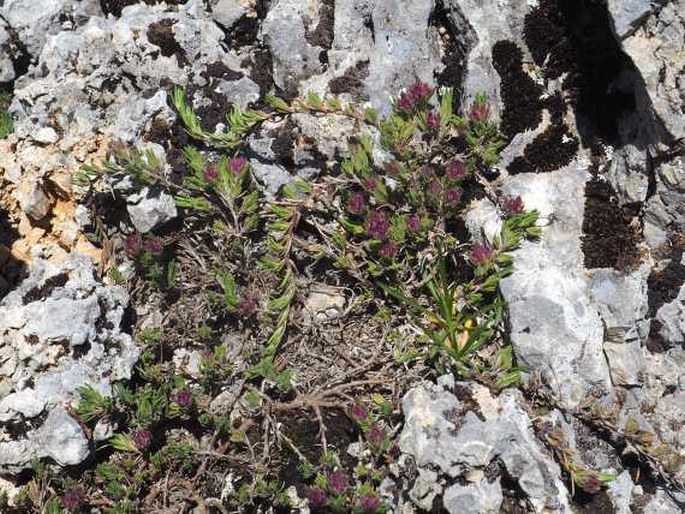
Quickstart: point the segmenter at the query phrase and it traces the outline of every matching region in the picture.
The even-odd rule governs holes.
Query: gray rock
[[[498,514],[503,500],[502,488],[497,480],[491,483],[484,479],[477,484],[469,484],[465,486],[459,484],[455,484],[446,489],[443,498],[443,505],[446,511],[451,514]]]
[[[580,243],[583,219],[584,189],[587,171],[585,161],[576,161],[563,169],[545,174],[521,174],[509,177],[502,187],[505,194],[521,196],[527,208],[536,209],[541,213],[541,221],[553,220],[543,230],[540,240],[536,242],[524,242],[520,250],[514,252],[516,263],[513,274],[501,281],[502,292],[509,306],[511,325],[511,337],[515,352],[520,361],[543,375],[563,404],[572,407],[584,400],[589,390],[595,388],[608,392],[611,385],[608,367],[603,354],[603,328],[601,316],[591,301],[589,281],[583,270],[583,258]]]
[[[666,242],[668,232],[685,233],[685,158],[678,156],[671,160],[660,164],[655,171],[656,192],[648,200],[645,207],[644,222],[644,232],[646,241],[654,250]]]
[[[48,214],[51,204],[40,185],[33,180],[29,181],[28,180],[21,183],[16,192],[18,202],[24,212],[33,220],[38,221],[42,219]]]
[[[546,508],[562,512],[570,512],[566,490],[559,478],[560,468],[539,447],[532,429],[532,422],[517,402],[521,401],[520,392],[508,391],[494,399],[484,387],[465,383],[459,384],[461,394],[469,394],[478,405],[482,419],[460,401],[453,393],[442,386],[425,383],[410,389],[403,399],[402,408],[406,420],[398,442],[401,452],[412,457],[418,469],[419,476],[410,495],[423,509],[441,489],[438,479],[430,483],[432,469],[449,478],[460,477],[473,483],[466,486],[456,486],[443,492],[443,503],[450,512],[459,512],[459,498],[470,497],[475,509],[483,508],[482,512],[496,512],[501,501],[501,488],[499,483],[490,484],[482,472],[495,459],[499,459],[525,492],[538,512]]]
[[[28,0],[6,0],[0,7],[0,14],[18,33],[21,40],[31,55],[37,56],[48,34],[56,32],[60,30],[58,19],[67,0],[46,0],[39,3]]]
[[[0,83],[8,83],[12,81],[16,78],[12,57],[8,49],[11,39],[9,27],[1,18],[0,20]]]
[[[619,475],[614,481],[610,482],[607,488],[607,493],[611,499],[616,514],[631,514],[631,510],[630,506],[632,502],[635,485],[631,478],[630,473],[627,469]]]
[[[143,233],[149,232],[160,225],[175,218],[178,214],[175,202],[173,197],[164,191],[152,191],[146,187],[139,193],[134,194],[127,197],[127,210],[130,216],[132,223],[138,232]]]
[[[654,9],[652,0],[608,0],[607,5],[614,24],[614,29],[618,37],[622,39],[631,34],[639,25]]]
[[[129,336],[119,332],[128,298],[125,290],[119,286],[106,287],[96,281],[93,266],[88,257],[71,254],[68,259],[57,264],[43,261],[35,262],[28,277],[0,303],[0,423],[22,420],[28,423],[45,411],[48,417],[25,439],[15,439],[6,428],[0,428],[0,470],[13,473],[25,468],[32,459],[49,456],[66,465],[81,462],[88,454],[84,438],[77,423],[60,410],[59,406],[76,401],[78,388],[88,384],[109,396],[112,381],[129,379],[139,352]],[[72,352],[77,346],[85,351]]]
[[[676,138],[685,137],[685,118],[682,114],[683,97],[685,99],[685,55],[681,52],[685,42],[685,0],[672,0],[667,2],[657,11],[648,16],[632,34],[622,40],[622,47],[635,64],[643,79],[654,109],[668,131]],[[645,15],[647,0],[632,0],[627,2],[616,0],[613,4],[614,22],[619,30],[625,25],[624,16],[631,17]],[[625,8],[617,8],[617,4],[622,4]],[[623,28],[624,35],[628,29]]]
[[[281,187],[292,182],[295,177],[290,174],[285,168],[277,164],[271,164],[263,163],[255,159],[251,159],[250,166],[252,172],[259,182],[263,185],[265,194],[272,197],[279,191]]]
[[[655,318],[661,325],[659,334],[669,346],[682,345],[685,341],[685,286],[682,286],[679,293],[678,297],[671,302],[664,305],[657,311]]]
[[[211,5],[213,20],[227,28],[232,28],[243,16],[256,16],[254,9],[254,2],[242,0],[212,0]]]
[[[20,440],[0,443],[0,469],[8,471],[18,470],[29,467],[32,460],[50,457],[59,464],[65,466],[78,464],[84,461],[90,453],[89,443],[78,422],[71,417],[64,408],[54,408],[48,415],[41,427],[28,433]]]
[[[50,144],[58,141],[59,137],[57,133],[53,128],[49,127],[43,127],[38,130],[33,136],[34,140],[40,143]]]
[[[466,73],[464,85],[464,97],[467,104],[479,93],[484,93],[494,101],[491,102],[493,115],[498,116],[500,107],[499,76],[492,65],[492,47],[499,40],[523,41],[523,24],[525,16],[530,9],[530,2],[519,1],[509,2],[473,0],[448,0],[444,2],[446,15],[454,25],[456,34],[460,43],[467,51]]]
[[[616,193],[621,204],[642,202],[646,199],[649,179],[647,169],[647,156],[646,151],[638,149],[631,145],[625,145],[613,153],[610,165],[604,176],[610,183]]]
[[[273,57],[273,75],[274,81],[279,88],[291,93],[297,93],[301,81],[323,71],[319,58],[319,54],[323,49],[319,47],[310,45],[306,38],[306,32],[305,19],[308,13],[308,5],[298,0],[277,0],[271,7],[262,26],[264,41],[271,49]]]

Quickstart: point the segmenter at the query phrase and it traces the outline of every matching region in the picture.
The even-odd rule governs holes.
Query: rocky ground
[[[679,513],[685,508],[685,0],[413,0],[168,0],[0,0],[0,251],[0,484],[2,512],[422,512],[485,513],[500,512]],[[515,267],[497,286],[507,307],[487,343],[463,359],[429,344],[424,324],[352,261],[335,261],[331,232],[338,226],[327,213],[340,207],[341,162],[355,155],[347,146],[367,114],[319,117],[314,96],[301,112],[284,114],[266,96],[274,93],[287,102],[314,93],[389,115],[396,100],[415,82],[454,89],[454,108],[466,113],[483,92],[505,142],[496,165],[478,156],[481,170],[465,182],[457,220],[445,229],[455,250],[454,281],[479,278],[456,254],[496,244],[505,224],[497,198],[521,198],[526,209],[538,211],[539,236],[509,248]],[[247,170],[256,206],[223,197],[225,218],[210,219],[199,204],[179,201],[193,172],[187,146],[198,148],[200,176],[213,181],[211,161]],[[235,141],[213,137],[237,126],[225,116],[250,107],[264,117]],[[205,128],[194,132],[172,95],[180,85]],[[289,273],[250,264],[274,251],[283,258]],[[311,185],[293,200],[284,193],[299,177]],[[280,216],[289,226],[277,240],[270,232]],[[463,330],[485,326],[484,315],[473,315]],[[429,243],[414,263],[435,261]],[[464,145],[456,136],[444,151]],[[379,150],[371,161],[388,162]]]

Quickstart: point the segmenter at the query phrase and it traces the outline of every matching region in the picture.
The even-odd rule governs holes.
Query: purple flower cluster
[[[183,389],[178,391],[175,398],[176,402],[180,407],[184,408],[188,407],[192,404],[193,398],[192,392],[188,389]]]
[[[308,497],[309,506],[315,508],[323,507],[327,505],[328,501],[328,495],[326,491],[322,488],[318,487],[309,488]]]
[[[466,170],[464,162],[460,160],[456,160],[452,162],[447,170],[447,177],[451,180],[460,180],[464,178],[466,174]]]
[[[428,84],[418,81],[410,86],[408,90],[402,93],[396,102],[395,107],[398,111],[411,112],[424,100],[428,99],[433,94],[433,89]]]
[[[205,179],[211,182],[217,181],[219,177],[219,173],[218,170],[216,166],[212,164],[207,167],[204,171],[204,175]]]
[[[418,232],[421,228],[421,218],[417,215],[410,215],[406,217],[405,222],[409,231],[414,232]]]
[[[387,435],[385,429],[381,426],[377,424],[373,424],[370,428],[367,435],[367,439],[369,443],[375,446],[378,446],[382,444],[386,441]]]
[[[491,259],[494,254],[494,249],[488,245],[484,244],[475,244],[472,250],[471,259],[476,265],[481,264],[486,262]]]
[[[136,256],[146,251],[153,255],[160,255],[163,251],[164,247],[162,239],[157,236],[150,236],[144,241],[140,234],[131,234],[126,237],[124,245],[127,252],[132,256]]]
[[[328,485],[329,489],[332,494],[339,495],[345,493],[349,486],[349,483],[347,475],[343,470],[339,470],[328,473]]]
[[[348,201],[347,207],[350,212],[354,214],[361,214],[365,210],[367,202],[366,197],[363,193],[359,192],[354,192],[350,197]]]
[[[391,242],[388,242],[379,249],[379,256],[384,259],[389,259],[393,257],[397,251],[398,248],[396,244]]]
[[[71,510],[75,510],[80,508],[85,505],[85,498],[84,494],[81,490],[77,488],[66,492],[62,498],[62,505],[64,509]]]
[[[440,115],[432,110],[426,117],[426,128],[430,131],[434,131],[439,127],[440,123]]]
[[[366,420],[368,416],[368,411],[364,406],[359,403],[355,403],[349,408],[349,412],[350,416],[356,420],[356,421],[361,422]]]
[[[461,190],[456,187],[450,187],[445,191],[444,196],[444,203],[450,206],[453,206],[457,204],[461,198]]]
[[[229,162],[229,168],[232,172],[237,174],[242,172],[246,165],[247,161],[245,157],[241,156],[233,157]]]
[[[390,228],[390,224],[386,215],[382,210],[376,210],[371,212],[367,218],[365,227],[368,235],[372,238],[378,240],[386,240]]]
[[[152,441],[152,434],[150,430],[146,429],[138,429],[133,432],[132,437],[134,443],[137,449],[141,450],[149,446]]]
[[[251,315],[256,311],[258,304],[257,300],[249,295],[245,297],[241,298],[236,309],[239,315],[247,317]]]
[[[503,207],[506,212],[511,215],[521,214],[525,211],[525,207],[523,202],[520,196],[515,197],[508,197],[504,198],[503,203]]]
[[[475,122],[486,121],[489,119],[490,113],[490,107],[486,104],[474,103],[470,110],[469,117],[470,120]]]
[[[369,177],[365,179],[364,180],[364,187],[368,190],[373,192],[374,190],[375,192],[378,187],[378,179],[375,177]]]
[[[363,512],[371,514],[371,513],[375,513],[380,506],[380,499],[377,495],[372,493],[368,493],[361,498],[360,502],[360,506]]]

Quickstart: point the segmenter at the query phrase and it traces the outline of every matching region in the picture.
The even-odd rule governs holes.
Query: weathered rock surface
[[[533,431],[531,420],[519,404],[521,397],[517,391],[508,391],[496,398],[491,397],[486,388],[472,384],[455,383],[452,377],[444,376],[435,384],[421,384],[410,390],[402,401],[405,424],[399,439],[400,450],[413,458],[418,470],[419,477],[409,495],[417,506],[429,510],[439,490],[426,485],[426,476],[435,475],[427,482],[443,484],[442,502],[447,512],[453,513],[472,512],[499,512],[503,497],[499,481],[485,476],[485,469],[494,462],[500,462],[507,472],[519,485],[536,511],[570,512],[565,487],[558,477],[560,472],[557,464],[541,449]],[[467,406],[461,398],[477,405],[476,409]],[[456,477],[466,482],[455,482]]]
[[[97,281],[90,258],[73,253],[68,260],[57,264],[40,261],[34,263],[30,276],[0,302],[0,420],[0,468],[4,471],[17,471],[27,467],[32,459],[48,456],[65,465],[79,464],[89,455],[88,445],[79,425],[63,408],[76,400],[78,388],[90,384],[105,394],[110,394],[112,381],[129,379],[139,353],[129,335],[121,332],[121,324],[128,298],[126,291],[119,286],[107,287]],[[27,428],[25,438],[14,439],[10,426],[22,422]],[[44,421],[39,421],[42,413],[48,414]]]

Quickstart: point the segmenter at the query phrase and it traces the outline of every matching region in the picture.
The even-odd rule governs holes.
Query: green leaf
[[[266,95],[266,102],[273,108],[278,111],[282,113],[288,113],[292,111],[286,102],[282,99],[278,97],[271,95]]]

